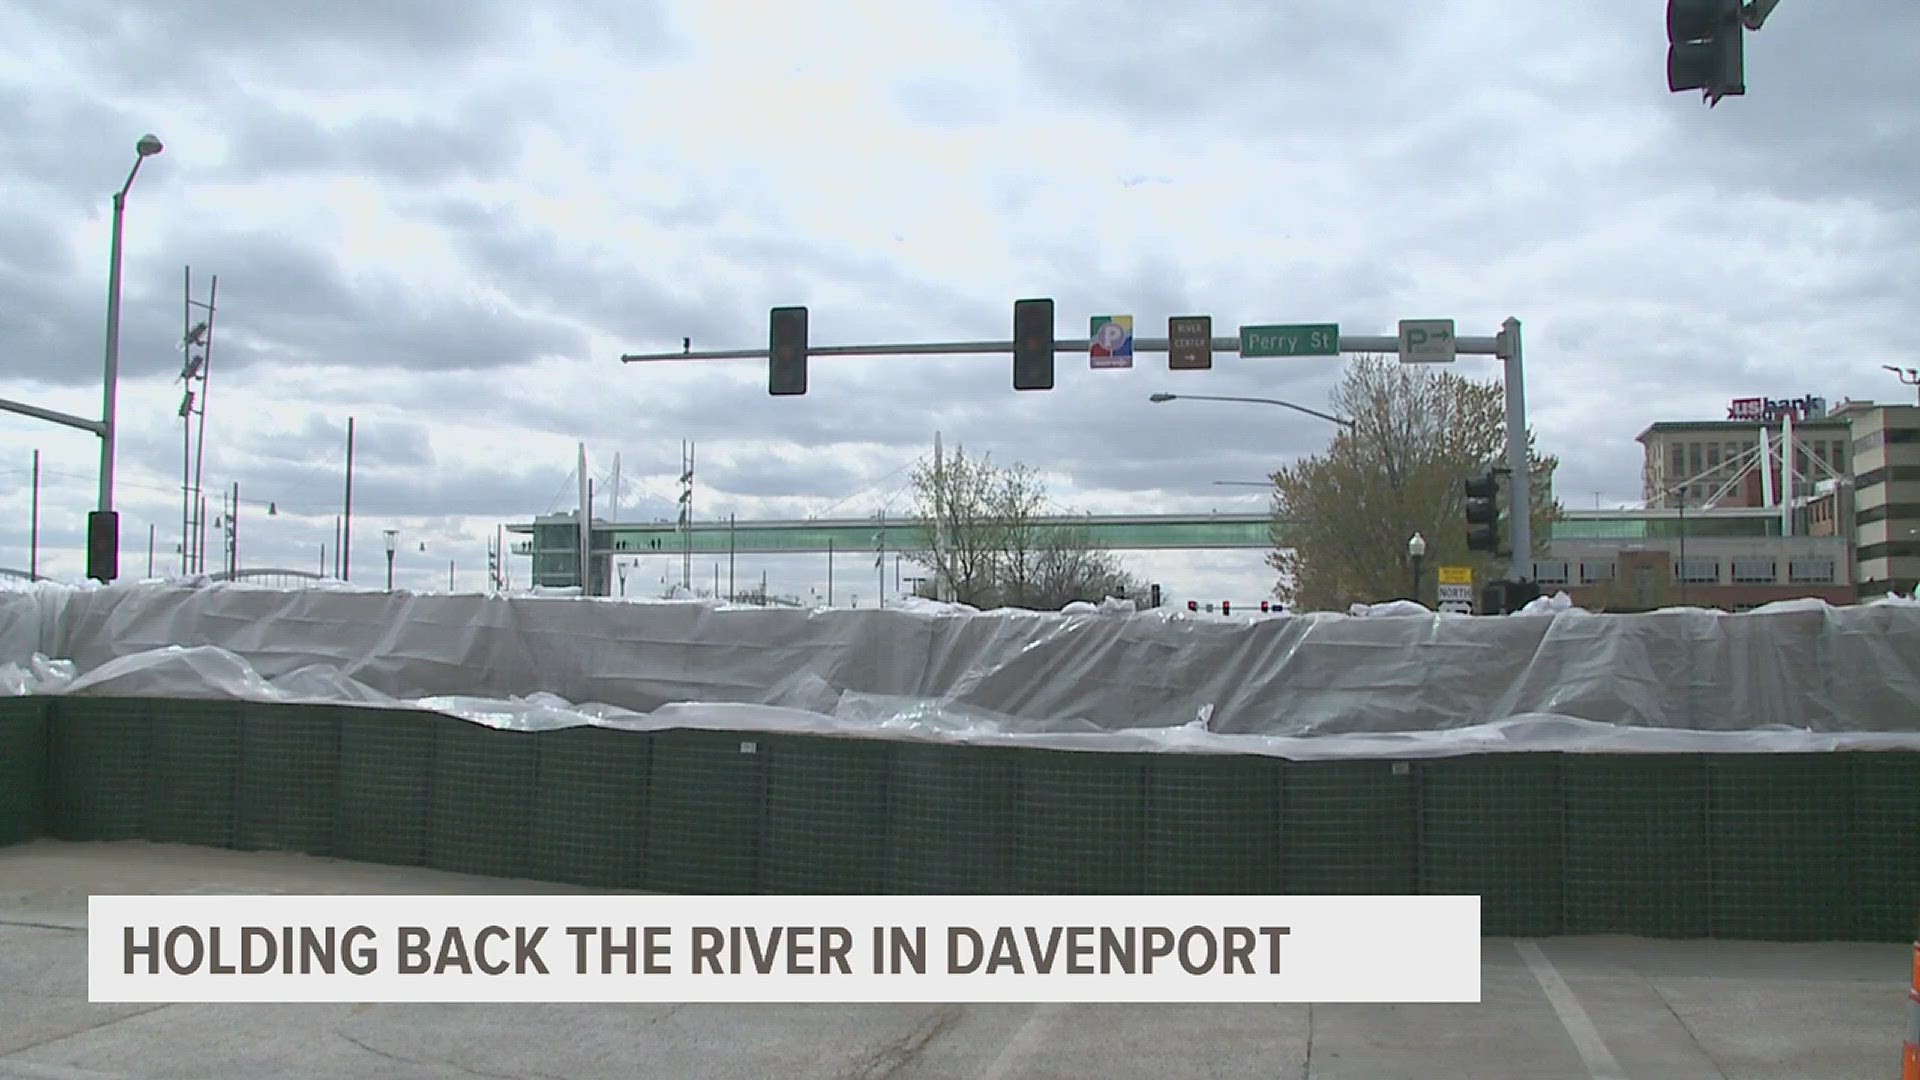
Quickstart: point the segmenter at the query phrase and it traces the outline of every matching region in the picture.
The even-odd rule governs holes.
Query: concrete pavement
[[[0,850],[0,1080],[247,1077],[488,1078],[757,1078],[857,1080],[1236,1077],[1318,1080],[1458,1077],[1476,1080],[1723,1077],[1727,1080],[1849,1080],[1897,1075],[1911,946],[1666,942],[1594,938],[1485,942],[1482,1004],[1458,1006],[1221,1006],[225,1005],[92,1005],[85,998],[85,898],[93,892],[546,893],[590,890],[313,858],[126,843],[72,844],[43,841]]]

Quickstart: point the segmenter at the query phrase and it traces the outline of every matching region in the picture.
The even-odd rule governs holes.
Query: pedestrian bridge
[[[696,554],[793,554],[884,550],[924,547],[920,526],[910,518],[885,523],[867,519],[839,519],[695,522],[688,536],[674,521],[611,523],[595,519],[592,530],[593,554],[679,553],[690,549]],[[1038,525],[1081,527],[1095,547],[1116,550],[1271,549],[1274,545],[1273,519],[1267,512],[1199,515],[1061,515],[1036,518]],[[515,547],[515,554],[578,552],[578,519],[575,513],[540,517],[531,523],[507,525],[507,531],[533,538]]]

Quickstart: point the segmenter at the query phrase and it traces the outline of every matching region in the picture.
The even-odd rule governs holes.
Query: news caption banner
[[[283,1002],[1102,1003],[1476,1003],[1480,1001],[1481,923],[1478,896],[506,896],[96,895],[89,900],[89,1000],[93,1002]]]

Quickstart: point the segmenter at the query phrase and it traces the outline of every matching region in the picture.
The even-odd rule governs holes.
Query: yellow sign
[[[1444,585],[1471,585],[1473,581],[1473,572],[1471,567],[1457,566],[1440,566],[1438,570],[1438,583]]]

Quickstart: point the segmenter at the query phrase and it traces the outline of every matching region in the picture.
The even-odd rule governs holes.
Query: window
[[[1771,584],[1776,582],[1778,577],[1776,560],[1772,558],[1749,557],[1732,559],[1732,581],[1736,584]]]
[[[1832,583],[1835,579],[1835,561],[1829,557],[1806,557],[1789,560],[1789,582],[1796,584],[1821,584]]]
[[[1854,454],[1867,453],[1880,448],[1883,444],[1883,432],[1874,432],[1854,440],[1852,448]]]
[[[1675,442],[1670,445],[1670,462],[1668,482],[1669,485],[1676,483],[1685,478],[1684,447],[1680,442]]]
[[[1692,584],[1718,584],[1720,579],[1720,562],[1716,559],[1689,558],[1679,561],[1676,567],[1676,579],[1682,582]]]
[[[1707,459],[1706,464],[1708,469],[1717,471],[1721,463],[1721,454],[1722,448],[1719,442],[1707,444]]]
[[[1582,561],[1580,565],[1581,584],[1595,584],[1611,581],[1614,576],[1614,564],[1611,560],[1590,562]]]
[[[1888,444],[1907,444],[1920,442],[1920,428],[1889,428],[1884,431],[1884,441]]]
[[[1844,475],[1848,472],[1847,459],[1848,446],[1845,442],[1836,440],[1832,445],[1833,457],[1831,463],[1837,472]]]
[[[1536,562],[1535,567],[1535,580],[1541,585],[1566,585],[1570,583],[1568,573],[1568,563],[1564,561],[1556,562]]]
[[[1685,473],[1686,478],[1690,478],[1699,474],[1703,471],[1702,455],[1703,445],[1699,442],[1693,442],[1688,445],[1688,467]]]

